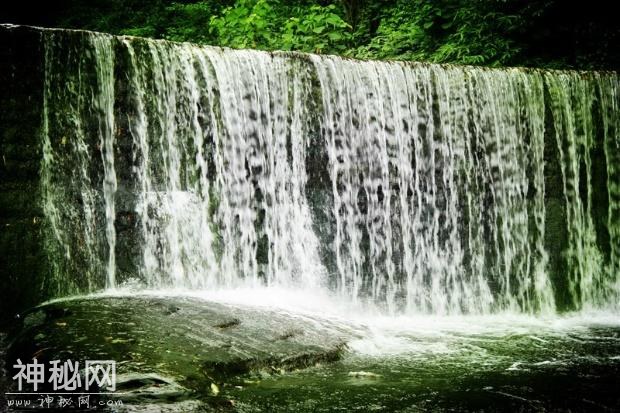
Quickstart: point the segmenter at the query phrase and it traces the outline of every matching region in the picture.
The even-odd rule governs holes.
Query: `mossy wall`
[[[44,286],[47,264],[42,245],[42,226],[43,218],[40,194],[40,171],[42,152],[40,137],[43,95],[43,55],[40,31],[32,29],[12,29],[0,28],[0,105],[0,327],[11,319],[22,309],[38,303],[45,295]]]

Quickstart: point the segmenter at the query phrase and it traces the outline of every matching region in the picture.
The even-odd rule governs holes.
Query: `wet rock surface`
[[[228,401],[217,394],[234,385],[240,388],[265,376],[287,372],[338,360],[346,349],[346,339],[352,335],[346,329],[326,321],[278,311],[234,306],[187,298],[129,297],[119,298],[102,297],[55,302],[38,307],[23,315],[22,327],[13,333],[8,350],[7,365],[14,365],[19,358],[26,364],[36,357],[39,362],[48,364],[52,360],[76,360],[82,365],[88,360],[116,360],[117,388],[124,405],[133,405],[160,410],[166,405],[174,405],[178,411],[193,410],[204,404],[211,407],[226,406]],[[52,391],[51,384],[43,383],[37,391]]]

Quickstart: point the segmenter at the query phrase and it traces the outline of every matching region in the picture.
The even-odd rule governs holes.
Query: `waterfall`
[[[116,234],[114,222],[116,218],[115,207],[115,193],[117,189],[117,183],[114,164],[114,144],[113,140],[114,128],[114,114],[113,109],[114,105],[113,60],[113,51],[110,44],[110,39],[105,37],[93,37],[93,46],[98,62],[96,68],[97,84],[99,88],[96,98],[94,110],[100,110],[98,133],[100,137],[100,147],[103,163],[103,193],[105,208],[105,232],[108,245],[108,257],[106,269],[106,287],[113,288],[116,284],[115,277],[116,267],[115,256]]]
[[[51,259],[53,276],[48,287],[60,293],[72,293],[104,287],[114,287],[116,270],[115,255],[116,242],[114,197],[117,186],[114,165],[114,81],[113,76],[114,66],[113,37],[106,35],[84,36],[71,47],[62,47],[72,39],[67,33],[56,31],[46,33],[43,44],[45,56],[43,103],[43,159],[41,168],[43,209],[48,223],[50,238],[46,246]],[[99,232],[103,220],[105,235]],[[96,160],[98,151],[103,167]],[[103,178],[98,177],[103,168]]]
[[[620,295],[620,80],[616,73],[497,69],[396,62],[365,62],[330,56],[225,49],[84,32],[44,31],[45,59],[42,183],[48,237],[47,248],[54,266],[51,278],[59,294],[115,287],[130,281],[149,288],[207,289],[266,286],[329,291],[347,302],[391,313],[480,314],[500,311],[537,312],[615,306]]]
[[[323,121],[329,155],[337,230],[336,253],[343,286],[356,298],[364,290],[375,300],[384,299],[390,309],[397,305],[395,296],[405,296],[407,309],[434,312],[489,312],[493,307],[550,309],[553,305],[552,291],[545,271],[546,255],[541,241],[544,230],[544,203],[542,78],[539,74],[526,75],[517,70],[491,72],[476,68],[450,68],[394,63],[360,62],[314,56],[313,60],[320,80],[325,112]],[[360,196],[365,209],[360,211]],[[368,252],[362,245],[368,241]]]

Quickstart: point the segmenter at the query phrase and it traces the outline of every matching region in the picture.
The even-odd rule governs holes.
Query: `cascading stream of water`
[[[617,74],[478,68],[391,62],[365,62],[326,56],[233,50],[82,32],[44,31],[46,56],[42,170],[44,207],[49,229],[48,248],[59,293],[113,287],[134,278],[147,287],[209,289],[264,285],[313,290],[332,290],[343,299],[390,313],[429,313],[552,312],[559,308],[593,308],[616,305],[620,290],[620,82]]]
[[[43,114],[43,158],[41,170],[43,207],[51,236],[46,246],[51,257],[52,271],[48,287],[62,294],[115,286],[116,263],[115,258],[116,239],[115,226],[115,194],[117,185],[114,164],[114,59],[112,35],[86,35],[76,39],[63,31],[52,31],[44,35],[45,67]],[[100,178],[100,164],[96,161],[97,151],[102,162],[103,177]],[[106,235],[98,233],[102,225]]]
[[[343,286],[350,284],[352,296],[357,297],[361,289],[370,292],[374,300],[385,297],[389,309],[396,307],[395,296],[405,296],[408,310],[435,312],[488,312],[494,308],[550,310],[553,306],[552,290],[545,271],[546,257],[542,243],[544,224],[543,122],[542,79],[538,74],[526,75],[517,70],[494,73],[475,68],[416,67],[397,63],[356,62],[330,57],[313,56],[320,81],[325,110],[324,127],[326,131],[337,224],[337,257]],[[364,289],[364,267],[370,261],[370,269],[372,286]],[[363,249],[364,227],[369,238],[370,256]],[[367,202],[367,212],[358,210],[360,192]],[[398,206],[399,213],[391,217],[392,203]],[[530,186],[534,186],[533,199],[527,199]],[[394,237],[403,243],[394,245]]]
[[[115,252],[116,246],[116,238],[115,221],[116,217],[115,206],[115,194],[117,190],[117,183],[114,160],[114,57],[110,37],[97,36],[92,38],[93,49],[97,59],[96,74],[98,92],[94,98],[94,110],[99,111],[98,117],[99,121],[98,133],[100,137],[100,148],[103,164],[103,193],[105,213],[105,231],[108,248],[108,258],[106,268],[106,288],[112,288],[116,286],[115,274],[116,270]]]

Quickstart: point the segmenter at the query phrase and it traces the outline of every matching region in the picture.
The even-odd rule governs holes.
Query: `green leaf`
[[[339,16],[332,14],[326,18],[326,22],[332,25],[336,26],[340,26],[344,22]]]

